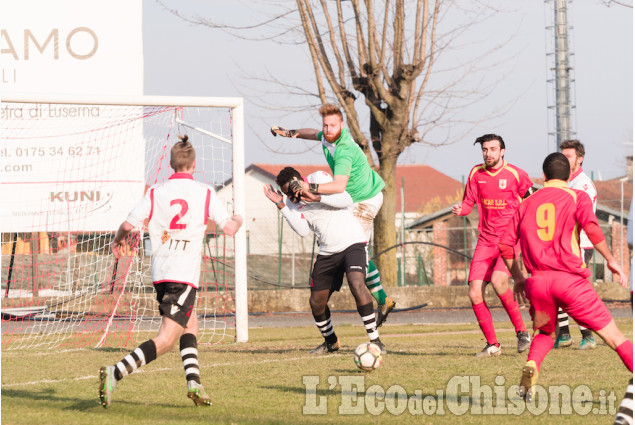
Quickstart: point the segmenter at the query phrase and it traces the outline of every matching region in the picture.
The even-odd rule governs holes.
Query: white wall
[[[246,217],[244,217],[244,223],[248,236],[248,254],[257,255],[278,255],[278,238],[280,215],[277,208],[263,193],[263,185],[270,184],[277,188],[274,180],[251,170],[245,176]],[[313,234],[301,239],[290,227],[283,218],[283,234],[282,255],[300,254],[304,253],[311,254],[313,241]],[[218,191],[220,198],[231,199],[232,184],[229,185]]]

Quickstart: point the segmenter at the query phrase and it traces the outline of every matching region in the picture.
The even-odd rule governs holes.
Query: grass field
[[[564,403],[562,408],[552,399],[527,407],[515,393],[526,354],[516,354],[515,337],[509,323],[496,323],[504,354],[497,358],[476,359],[473,354],[483,347],[482,336],[476,325],[386,325],[380,329],[389,352],[380,368],[370,373],[360,372],[353,363],[352,352],[356,345],[366,340],[361,326],[340,326],[336,329],[345,347],[336,354],[317,358],[306,353],[321,341],[314,327],[251,329],[249,343],[198,347],[202,379],[215,404],[210,408],[196,408],[187,397],[182,365],[177,351],[165,355],[119,383],[111,408],[105,410],[98,403],[98,368],[118,361],[128,352],[118,349],[88,349],[46,352],[22,350],[2,352],[2,425],[101,424],[232,424],[255,423],[304,424],[330,423],[355,424],[381,423],[418,424],[562,424],[611,424],[630,376],[616,354],[602,342],[596,350],[585,352],[572,349],[552,350],[542,366],[539,382],[545,389],[571,393],[575,404]],[[619,319],[617,323],[626,335],[633,335],[632,320]],[[572,414],[553,414],[572,406]],[[481,414],[492,405],[497,414]],[[581,385],[587,385],[593,394],[585,394]]]

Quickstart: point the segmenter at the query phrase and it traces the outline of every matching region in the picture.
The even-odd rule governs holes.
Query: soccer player
[[[192,174],[196,168],[195,150],[184,135],[171,149],[170,165],[175,171],[167,182],[152,186],[120,226],[111,244],[112,251],[116,259],[120,257],[125,238],[130,231],[142,225],[147,217],[149,234],[153,251],[151,267],[153,283],[159,304],[159,311],[162,317],[160,329],[156,337],[145,342],[113,366],[103,366],[100,370],[99,398],[104,408],[111,406],[112,393],[120,380],[163,354],[172,350],[178,340],[186,377],[188,390],[187,395],[198,406],[212,404],[201,383],[199,371],[197,344],[198,321],[194,309],[200,274],[201,255],[203,240],[209,219],[213,219],[226,235],[233,236],[239,229],[243,221],[239,215],[230,216],[212,187],[194,181]]]
[[[373,229],[373,221],[383,203],[383,197],[382,190],[385,184],[381,177],[370,166],[362,150],[352,138],[344,123],[343,115],[338,106],[331,104],[325,104],[320,107],[319,112],[322,118],[322,131],[315,129],[308,129],[288,130],[274,125],[271,130],[272,134],[287,137],[321,141],[323,152],[334,177],[332,182],[310,186],[304,182],[298,182],[298,187],[322,194],[332,194],[348,192],[353,200],[352,212],[359,221],[369,240]],[[395,306],[395,302],[392,298],[387,296],[381,284],[380,273],[371,259],[368,264],[368,273],[365,279],[365,283],[378,304],[377,325],[381,326]]]
[[[619,356],[629,371],[633,372],[633,344],[625,338],[588,280],[590,272],[584,265],[578,241],[580,229],[584,229],[595,248],[606,260],[608,269],[619,276],[619,282],[626,288],[627,278],[610,252],[592,208],[591,200],[584,191],[568,188],[567,183],[570,173],[569,161],[561,152],[549,154],[543,163],[545,187],[526,199],[512,218],[499,244],[502,255],[515,280],[514,293],[517,300],[529,299],[534,330],[539,332],[533,339],[523,371],[520,386],[520,396],[531,402],[542,360],[553,347],[557,328],[557,310],[559,306],[579,323],[596,332]],[[525,268],[531,275],[525,282],[515,263],[514,246],[519,242]]]
[[[593,211],[595,214],[597,202],[597,192],[592,180],[586,174],[582,168],[585,152],[584,145],[577,139],[563,141],[559,147],[561,151],[569,161],[571,172],[568,183],[568,187],[586,192],[592,202]],[[567,347],[572,345],[572,340],[569,327],[568,315],[560,308],[558,312],[559,330],[558,336],[553,348]],[[585,265],[588,267],[590,261],[593,255],[593,245],[583,230],[580,234],[580,246]],[[582,336],[579,349],[594,349],[596,345],[592,332],[583,326],[579,325]]]
[[[322,195],[307,193],[300,198],[297,193],[289,190],[290,182],[303,179],[299,172],[291,167],[286,167],[277,175],[276,182],[287,196],[287,200],[283,203],[283,196],[269,185],[264,185],[264,193],[278,208],[291,227],[303,238],[313,229],[317,237],[319,250],[311,278],[311,292],[309,302],[316,325],[324,338],[325,342],[310,352],[319,355],[336,351],[342,346],[333,329],[328,301],[333,292],[341,289],[344,273],[370,340],[381,348],[382,354],[387,353],[384,344],[379,340],[372,299],[365,287],[366,270],[368,259],[366,234],[357,220],[349,209],[353,202],[351,196],[346,192],[328,195]],[[326,184],[334,180],[330,175],[321,171],[308,175],[306,180],[311,184]]]
[[[452,206],[452,212],[458,216],[468,215],[476,202],[479,214],[479,236],[470,267],[468,279],[469,285],[469,295],[475,315],[487,342],[482,351],[476,354],[477,357],[496,356],[501,355],[501,348],[497,339],[491,314],[484,300],[484,295],[487,282],[491,282],[495,291],[511,320],[517,334],[517,352],[523,352],[529,348],[530,338],[522,318],[519,307],[508,284],[509,273],[499,252],[498,242],[510,219],[517,209],[522,199],[531,189],[532,183],[525,171],[504,161],[505,143],[501,136],[494,134],[486,134],[476,139],[475,144],[480,144],[484,163],[473,167],[468,177],[462,203]]]

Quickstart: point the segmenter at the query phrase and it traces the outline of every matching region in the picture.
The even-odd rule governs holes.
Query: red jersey
[[[533,194],[525,200],[511,220],[500,243],[513,247],[519,239],[524,263],[528,271],[533,274],[538,271],[561,271],[576,274],[586,278],[590,275],[590,271],[583,266],[579,242],[580,229],[593,222],[597,225],[597,219],[593,211],[591,199],[584,191],[568,188],[567,182],[560,180],[550,180],[545,183],[545,187]]]
[[[489,168],[482,164],[473,167],[469,175],[464,193],[460,215],[467,215],[472,211],[473,205],[477,204],[479,216],[479,223],[478,228],[480,233],[479,238],[488,245],[497,245],[511,218],[518,208],[524,195],[533,184],[524,170],[510,164],[503,160],[503,165],[495,170]]]

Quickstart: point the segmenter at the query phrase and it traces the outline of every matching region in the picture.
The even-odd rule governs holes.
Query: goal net
[[[241,98],[158,97],[113,97],[67,98],[44,96],[11,95],[0,103],[0,223],[1,243],[2,349],[133,346],[157,333],[160,321],[150,270],[151,248],[146,226],[134,230],[127,239],[120,259],[116,261],[110,250],[110,243],[118,227],[150,186],[167,180],[173,172],[169,165],[170,150],[180,135],[187,134],[196,150],[197,166],[193,178],[215,187],[230,212],[244,216],[244,155],[243,104]],[[247,341],[246,241],[244,228],[232,238],[226,236],[210,222],[204,242],[201,264],[201,277],[196,310],[199,320],[199,343]]]

